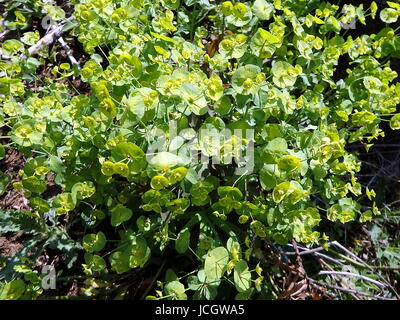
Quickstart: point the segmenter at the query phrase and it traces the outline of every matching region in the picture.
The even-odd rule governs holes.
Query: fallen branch
[[[36,54],[43,46],[48,46],[58,39],[60,43],[65,49],[70,60],[72,64],[79,66],[78,62],[76,60],[72,55],[70,51],[71,51],[69,47],[62,38],[60,38],[63,31],[64,26],[70,21],[72,21],[73,17],[74,16],[70,16],[69,18],[62,22],[57,26],[53,28],[50,32],[43,37],[35,44],[28,48],[28,56],[32,56]],[[11,60],[12,57],[1,55],[1,59],[6,60]],[[0,72],[0,77],[6,76],[6,72]],[[21,54],[19,57],[24,58],[28,57],[24,54]]]
[[[302,252],[299,252],[298,255],[305,255],[310,254],[321,251],[325,251],[325,248],[321,247],[316,248],[312,249],[310,249],[298,246],[298,248],[302,250]],[[295,252],[284,252],[285,255],[297,255],[297,253]],[[295,247],[292,245],[288,244],[288,246]]]
[[[353,273],[349,272],[333,271],[321,271],[317,274],[320,275],[340,275],[353,277],[361,279],[372,283],[376,285],[381,288],[385,288],[388,286],[385,284],[383,284],[379,282],[368,277]]]
[[[332,244],[333,245],[339,248],[345,252],[367,268],[373,273],[377,275],[386,285],[387,283],[387,287],[391,289],[398,299],[400,299],[400,297],[396,290],[393,287],[385,278],[374,269],[371,267],[360,258],[356,255],[347,249],[339,243],[337,241],[333,241]]]
[[[5,36],[11,31],[8,30],[6,30],[0,33],[0,41],[2,41]]]
[[[323,258],[316,256],[316,259],[329,270],[331,271],[335,271],[334,270]],[[352,293],[349,294],[356,300],[360,300],[360,298],[356,295]],[[338,279],[334,277],[333,277],[337,282],[338,280]],[[313,255],[317,255],[319,253],[316,253]],[[310,284],[312,284],[311,282]],[[339,295],[340,297],[340,294]]]
[[[318,258],[319,258],[323,259],[328,260],[338,265],[343,265],[343,263],[342,262],[327,255],[319,253],[320,252],[315,252],[317,253],[313,253],[312,255]]]
[[[73,19],[73,17],[72,16],[67,19],[59,24],[59,25],[55,27],[35,44],[29,47],[28,50],[28,55],[31,56],[35,55],[42,47],[46,45],[47,46],[53,43],[57,38],[61,36],[64,27],[67,23]],[[3,55],[0,57],[4,60],[8,60],[12,59],[12,57]],[[19,55],[22,59],[28,57],[24,54]]]
[[[79,70],[81,69],[79,64],[75,58],[72,54],[71,52],[71,48],[69,46],[64,40],[61,36],[58,39],[58,41],[64,49],[65,50],[68,57],[71,63],[71,64],[75,65],[78,69]]]
[[[345,292],[351,294],[355,294],[369,297],[381,300],[398,300],[396,299],[383,297],[376,295],[374,295],[356,290],[354,289],[350,289],[341,287],[334,285],[323,283],[320,282],[312,279],[310,277],[309,281],[314,284],[323,287],[328,287],[337,290]]]
[[[11,30],[6,29],[0,33],[0,41],[2,41],[6,34],[7,35],[10,31]],[[2,29],[5,27],[5,22],[3,18],[0,23],[1,30]]]
[[[313,248],[315,249],[310,249],[297,245],[298,247],[298,249],[302,250],[299,254],[300,256],[310,254],[314,256],[326,259],[337,264],[342,264],[340,261],[333,258],[324,254],[320,253],[320,251],[325,251],[325,248],[321,247]],[[293,252],[282,252],[284,251],[280,252],[285,255],[294,255],[297,253]],[[287,245],[293,247],[293,245],[289,244]]]
[[[35,54],[45,45],[47,46],[53,43],[56,39],[60,37],[63,31],[65,24],[73,19],[73,17],[72,16],[67,19],[54,28],[34,45],[31,46],[28,50],[29,55],[32,56]],[[26,56],[22,56],[20,57],[24,57]]]
[[[358,265],[366,268],[379,277],[385,285],[385,287],[389,288],[395,295],[399,300],[400,297],[395,288],[379,273],[372,267],[367,264],[363,260],[336,241],[333,241],[328,243],[329,246],[334,246],[345,252],[348,255],[353,258]],[[300,255],[298,256],[309,254],[317,256],[321,256],[320,251],[326,251],[324,247],[321,246],[313,249],[309,249],[299,246],[298,245],[297,252],[299,249],[303,251],[297,253],[295,252],[281,252],[286,255]],[[351,259],[341,254],[332,249],[332,252],[344,258]],[[339,262],[338,261],[330,257],[323,255],[325,259],[331,260],[335,262]],[[293,245],[287,244],[290,246],[294,247]],[[382,283],[378,282],[382,286]],[[367,278],[371,280],[373,279]]]

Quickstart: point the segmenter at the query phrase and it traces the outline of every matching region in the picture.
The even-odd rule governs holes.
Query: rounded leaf
[[[84,257],[85,261],[89,268],[93,270],[94,271],[99,272],[105,269],[106,267],[106,263],[104,259],[100,256],[91,254],[89,253],[85,253]]]
[[[400,129],[400,113],[399,113],[397,114],[396,114],[392,117],[390,121],[390,125],[391,129],[396,130]]]
[[[272,15],[275,10],[273,4],[268,2],[265,0],[256,0],[253,5],[253,11],[259,20],[269,20],[272,16]]]
[[[234,281],[236,289],[240,292],[244,292],[251,288],[251,274],[248,268],[247,262],[245,260],[241,260],[236,263],[234,270]]]
[[[119,274],[124,273],[130,270],[129,261],[129,255],[125,252],[118,251],[113,253],[112,253],[109,259],[112,269],[116,271]]]
[[[295,156],[285,156],[278,159],[278,168],[283,171],[292,171],[300,168],[301,166],[301,159]]]
[[[185,292],[185,288],[183,284],[178,281],[171,281],[164,287],[165,294],[171,296],[171,299],[176,300],[187,300],[187,296]]]
[[[188,170],[188,169],[184,167],[180,167],[173,170],[170,177],[169,178],[169,182],[172,184],[174,184],[183,180],[187,174]]]
[[[166,188],[169,184],[169,182],[167,178],[163,176],[154,176],[151,180],[151,188],[155,189],[156,190],[160,190]]]
[[[7,283],[5,285],[0,292],[0,300],[16,300],[18,299],[24,294],[26,286],[23,280],[14,280]]]
[[[227,269],[227,264],[229,260],[229,254],[226,248],[222,247],[218,247],[208,252],[205,261],[205,268],[204,266],[205,273],[208,279],[220,279]]]
[[[83,241],[83,247],[86,251],[90,253],[100,251],[105,247],[106,242],[106,238],[103,232],[102,233],[101,231],[96,234],[88,234],[84,236]]]
[[[132,217],[133,213],[130,209],[120,204],[119,204],[111,210],[112,215],[111,216],[111,224],[113,227],[117,227],[118,226],[124,222],[129,220]]]
[[[131,142],[120,142],[116,147],[111,150],[111,154],[114,161],[119,162],[130,160],[129,165],[129,169],[134,172],[138,172],[145,169],[147,163],[145,154],[142,149],[135,144]]]
[[[383,22],[388,23],[394,23],[397,21],[400,14],[400,11],[392,8],[384,8],[380,13],[380,17]]]
[[[302,73],[302,68],[298,65],[295,67],[288,63],[283,61],[277,61],[272,67],[271,72],[273,75],[273,83],[280,88],[285,88],[290,87],[294,85],[296,81],[298,76]]]
[[[246,95],[251,94],[256,94],[259,89],[259,85],[256,80],[257,75],[261,73],[261,69],[255,65],[248,64],[237,69],[232,77],[232,87],[237,93]]]
[[[182,159],[178,156],[172,153],[166,152],[160,152],[156,154],[157,155],[151,157],[149,161],[149,164],[156,169],[162,170],[171,168],[182,163]]]
[[[190,240],[190,232],[188,228],[184,228],[186,229],[181,230],[179,234],[175,243],[175,248],[178,253],[182,254],[186,252],[189,246]]]

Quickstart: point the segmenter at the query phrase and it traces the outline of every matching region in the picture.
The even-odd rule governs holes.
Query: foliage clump
[[[2,53],[12,58],[0,62],[0,70],[5,73],[0,79],[1,123],[9,128],[10,146],[25,153],[27,160],[15,188],[23,189],[36,219],[52,219],[60,223],[67,216],[84,226],[85,233],[80,240],[85,251],[82,272],[97,279],[113,274],[124,274],[136,269],[145,269],[155,262],[167,259],[168,272],[159,278],[159,290],[152,291],[152,298],[195,299],[226,298],[234,287],[236,299],[270,298],[270,284],[260,261],[259,238],[283,245],[293,240],[310,245],[327,243],[328,237],[318,229],[322,220],[344,223],[356,220],[367,221],[379,213],[374,202],[374,192],[363,188],[356,178],[361,163],[345,147],[357,141],[368,148],[384,133],[379,125],[388,115],[392,129],[400,129],[396,107],[400,101],[400,84],[394,81],[398,75],[390,66],[390,57],[399,57],[399,36],[391,26],[400,16],[400,6],[392,1],[383,9],[372,2],[370,7],[341,6],[321,1],[275,0],[237,1],[181,0],[83,0],[73,1],[75,26],[70,30],[90,57],[79,69],[66,63],[52,66],[53,79],[41,79],[39,91],[26,84],[35,82],[35,72],[49,57],[44,49],[38,56],[26,58],[26,48],[38,40],[36,32],[26,32],[20,40],[12,39],[2,42]],[[388,25],[376,34],[364,34],[355,38],[345,35],[353,18],[360,27],[369,19],[380,19]],[[27,1],[36,11],[51,16],[54,21],[62,21],[66,17],[61,8],[37,1]],[[17,8],[7,19],[9,28],[25,30],[29,16]],[[3,288],[2,295],[22,296],[25,284],[16,279]],[[66,80],[76,76],[91,86],[86,94],[74,91]],[[63,191],[50,197],[45,195],[49,174]],[[342,77],[338,77],[339,60],[344,56],[350,61]],[[371,202],[369,208],[361,207],[359,200],[365,194]],[[204,162],[192,161],[192,154],[201,154]],[[93,295],[94,291],[87,289],[84,294]]]

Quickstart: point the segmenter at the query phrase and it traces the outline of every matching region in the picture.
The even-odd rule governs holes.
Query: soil
[[[12,183],[21,181],[21,177],[19,176],[18,172],[24,168],[26,158],[22,153],[15,149],[11,148],[7,148],[6,157],[0,161],[0,169],[3,173],[11,178],[8,188],[9,191],[4,194],[0,199],[0,209],[7,210],[7,209],[22,210],[30,210],[28,203],[28,200],[24,196],[24,190],[17,190],[12,188]]]
[[[3,257],[10,257],[23,248],[23,246],[20,241],[20,239],[23,235],[23,233],[21,232],[14,235],[1,235],[0,238],[0,256]]]

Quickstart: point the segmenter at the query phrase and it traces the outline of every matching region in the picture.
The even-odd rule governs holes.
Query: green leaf
[[[263,59],[267,58],[271,58],[275,51],[281,44],[281,40],[280,38],[261,28],[260,27],[251,39],[250,43],[250,47],[253,53],[257,56]]]
[[[263,156],[263,160],[267,163],[276,163],[277,159],[281,157],[287,153],[288,146],[286,140],[282,138],[279,137],[272,140],[264,147],[262,155]]]
[[[55,197],[54,198],[52,202],[53,206],[55,207],[58,214],[64,214],[74,209],[75,207],[75,203],[73,199],[73,197],[71,193],[62,193],[60,194],[59,194]]]
[[[131,253],[129,261],[129,266],[132,268],[143,267],[150,257],[151,251],[147,244],[146,240],[142,237],[134,237],[130,251],[130,253]]]
[[[175,300],[187,300],[187,296],[185,292],[185,288],[183,284],[178,281],[172,281],[167,284],[164,289],[166,295],[171,295],[170,299]]]
[[[257,82],[257,75],[261,74],[261,70],[258,66],[249,64],[248,65],[242,66],[237,69],[232,77],[232,87],[237,93],[246,95],[251,94],[256,94],[259,89],[261,83]]]
[[[275,187],[272,194],[273,198],[273,200],[277,203],[281,202],[286,196],[289,192],[290,188],[290,182],[286,181],[281,183]]]
[[[232,105],[231,100],[226,96],[222,96],[216,103],[215,101],[214,108],[215,112],[220,116],[224,116],[228,114],[231,109]]]
[[[113,227],[117,227],[118,226],[124,222],[129,220],[132,217],[133,213],[131,209],[127,208],[121,204],[116,205],[111,211],[112,215],[111,216],[111,224]]]
[[[391,8],[384,8],[380,13],[380,17],[383,22],[390,24],[390,23],[394,23],[397,21],[400,14],[400,10],[398,10]]]
[[[56,174],[55,182],[63,186],[63,185],[65,181],[65,177],[66,167],[63,162],[60,158],[54,156],[50,156],[47,161],[46,165],[48,166],[50,170]]]
[[[2,45],[2,50],[4,55],[11,56],[17,54],[18,52],[22,52],[24,51],[24,47],[23,43],[15,39],[7,39],[9,40],[5,40]]]
[[[196,115],[203,115],[208,112],[207,102],[203,93],[198,86],[194,85],[195,84],[184,82],[181,87],[182,97],[185,101],[188,106],[189,110]]]
[[[260,181],[262,188],[266,191],[268,191],[274,188],[277,184],[280,179],[280,172],[276,165],[269,164],[265,164],[261,170],[260,173]]]
[[[356,211],[358,211],[360,206],[353,199],[349,198],[342,198],[335,204],[330,207],[327,212],[327,216],[329,220],[334,221],[340,221],[341,223],[345,223],[354,220],[356,213]]]
[[[169,178],[169,182],[172,184],[174,184],[183,180],[186,176],[188,172],[188,169],[184,167],[181,167],[174,169],[171,174]]]
[[[285,156],[280,158],[279,158],[277,162],[278,164],[278,168],[283,171],[292,171],[300,168],[301,166],[301,159],[295,156]]]
[[[256,16],[261,20],[269,20],[272,16],[272,15],[275,10],[273,4],[268,2],[265,0],[256,0],[253,5],[253,10]]]
[[[295,67],[288,63],[283,61],[277,61],[272,67],[271,72],[273,75],[273,81],[275,85],[281,88],[285,88],[290,87],[294,85],[296,81],[298,76],[302,73],[302,68],[298,65]]]
[[[227,22],[237,27],[241,27],[247,25],[251,20],[252,16],[252,12],[250,8],[244,4],[240,2],[236,2],[233,8],[232,13],[232,14],[227,16],[226,19]]]
[[[238,200],[236,201],[242,200],[243,196],[242,192],[237,188],[229,186],[221,186],[223,187],[218,187],[217,192],[218,190],[218,194],[221,198],[223,197],[227,197],[233,200]]]
[[[363,212],[362,212],[360,217],[359,220],[361,223],[370,222],[372,221],[373,215],[372,211],[371,210],[367,210]]]
[[[5,151],[5,147],[1,144],[0,145],[0,160],[5,158],[6,153]]]
[[[45,182],[41,180],[34,176],[29,176],[31,177],[24,178],[22,181],[23,187],[28,190],[32,192],[37,193],[39,194],[44,192],[46,190],[47,186]]]
[[[79,182],[75,184],[74,185],[71,190],[72,197],[74,198],[74,201],[79,200],[85,199],[90,197],[94,194],[96,190],[92,181],[86,181],[84,182]]]
[[[262,222],[255,220],[250,225],[251,230],[258,236],[262,238],[265,237],[266,237],[265,227],[262,223]]]
[[[213,73],[207,83],[207,88],[206,92],[209,99],[216,101],[222,98],[224,89],[222,81],[216,73]]]
[[[43,124],[43,122],[37,122],[31,119],[21,121],[14,125],[13,129],[13,133],[11,136],[11,138],[15,143],[25,147],[31,146],[35,144],[39,144],[42,140],[43,136],[42,132],[45,130],[46,126],[39,131],[38,128],[38,123]]]
[[[267,148],[268,151],[273,153],[277,153],[277,154],[286,152],[287,148],[288,148],[286,140],[279,137],[272,140],[268,143]]]
[[[142,149],[135,144],[131,142],[120,142],[116,147],[111,150],[112,157],[115,162],[122,162],[127,160],[130,161],[128,165],[130,170],[135,173],[139,172],[145,169],[147,163],[145,154]]]
[[[240,261],[236,263],[234,270],[234,281],[236,289],[240,292],[244,292],[251,288],[251,274],[248,268],[247,262],[244,260],[240,260]]]
[[[124,273],[130,270],[129,261],[130,258],[128,253],[126,252],[117,251],[117,252],[112,253],[109,259],[112,269],[116,271],[119,274]]]
[[[218,247],[208,252],[205,261],[205,268],[204,266],[205,273],[208,279],[220,279],[227,269],[227,264],[229,260],[229,254],[226,248],[222,247]]]
[[[0,195],[4,194],[7,190],[7,188],[11,180],[11,178],[3,173],[4,172],[0,172]]]
[[[226,247],[230,254],[231,258],[238,261],[241,254],[241,247],[239,242],[236,237],[230,237],[227,241]]]
[[[390,119],[390,125],[391,129],[396,130],[400,129],[400,113],[396,114]]]
[[[190,242],[190,230],[187,228],[182,229],[179,234],[175,243],[175,248],[178,253],[182,254],[186,252],[189,246]]]
[[[134,95],[130,95],[127,99],[126,96],[122,101],[127,107],[130,112],[135,116],[136,116],[138,120],[142,119],[145,113],[145,104],[143,98],[140,94],[132,94]]]
[[[246,139],[247,135],[248,132],[252,132],[250,131],[255,129],[254,128],[248,124],[248,122],[244,120],[237,120],[239,121],[232,122],[228,124],[227,124],[226,128],[230,130],[232,135],[234,135],[240,138]]]
[[[119,163],[114,163],[112,167],[112,171],[116,171],[114,172],[124,177],[128,177],[130,172],[128,165],[122,162],[117,162]]]
[[[367,111],[362,111],[360,112],[359,112],[352,114],[352,124],[355,126],[366,126],[372,124],[376,120],[376,116],[372,113]]]
[[[106,238],[103,232],[102,233],[101,231],[96,234],[88,234],[84,236],[83,241],[83,247],[87,252],[91,253],[95,252],[100,251],[105,247],[106,242]]]
[[[160,152],[155,155],[150,157],[149,164],[156,169],[162,170],[171,168],[178,165],[183,164],[183,162],[182,158],[172,153],[168,152]]]
[[[23,280],[14,280],[5,284],[0,293],[0,300],[17,300],[24,294],[26,287],[26,286]]]
[[[106,263],[102,257],[97,255],[94,255],[89,253],[85,253],[84,257],[85,261],[89,268],[93,270],[94,271],[99,272],[105,269],[106,267]]]
[[[156,190],[160,190],[166,188],[169,184],[169,182],[167,178],[163,176],[154,176],[151,180],[151,188],[155,189]]]

